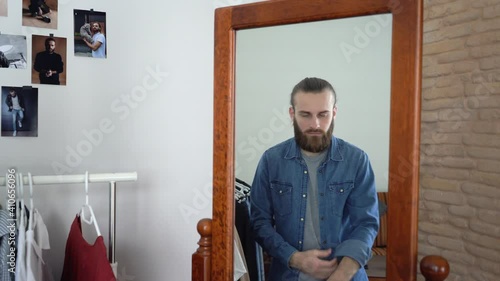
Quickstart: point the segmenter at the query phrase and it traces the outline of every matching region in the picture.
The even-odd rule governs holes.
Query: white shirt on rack
[[[45,262],[43,258],[43,250],[49,250],[50,247],[48,231],[38,210],[34,209],[31,215],[32,223],[31,228],[26,231],[26,246],[27,252],[26,259],[27,281],[53,281],[54,279],[47,264]]]
[[[26,216],[24,206],[22,206],[22,210],[20,212],[20,219],[18,228],[17,247],[16,265],[15,274],[15,281],[27,281],[26,260]]]
[[[241,243],[236,227],[234,227],[234,260],[234,275],[233,277],[234,281],[238,281],[241,277],[242,279],[243,280],[249,280],[248,275],[247,266],[246,268],[246,263]],[[244,279],[242,278],[246,275]]]

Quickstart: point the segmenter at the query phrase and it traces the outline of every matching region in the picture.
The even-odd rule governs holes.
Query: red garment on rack
[[[90,245],[83,237],[82,232],[80,216],[77,215],[71,226],[66,245],[64,265],[61,281],[116,281],[115,277],[110,264],[107,258],[105,245],[102,236],[98,237],[93,245]]]

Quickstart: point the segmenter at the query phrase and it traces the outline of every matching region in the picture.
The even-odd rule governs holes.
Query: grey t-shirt
[[[309,180],[308,185],[307,200],[305,224],[303,246],[303,251],[314,249],[320,249],[320,236],[319,217],[318,198],[317,175],[318,168],[323,161],[327,153],[326,149],[325,151],[313,156],[308,156],[303,153],[301,154],[306,163],[308,170]],[[299,281],[321,281],[320,279],[316,279],[304,273],[299,273]]]

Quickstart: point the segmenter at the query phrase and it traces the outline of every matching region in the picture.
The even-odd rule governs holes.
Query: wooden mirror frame
[[[417,268],[417,240],[419,169],[420,121],[422,34],[422,0],[272,0],[263,2],[220,8],[215,11],[214,119],[213,176],[213,203],[211,277],[211,281],[228,281],[233,279],[234,181],[235,135],[235,82],[236,31],[244,29],[378,14],[392,13],[393,19],[392,34],[390,123],[388,213],[388,235],[386,279],[391,281],[396,280],[411,281],[416,280]]]

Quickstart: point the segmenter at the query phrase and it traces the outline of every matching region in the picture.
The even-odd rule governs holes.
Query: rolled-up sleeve
[[[347,256],[355,260],[363,267],[371,257],[371,249],[379,228],[379,221],[378,204],[374,174],[367,155],[363,153],[360,158],[356,176],[354,188],[348,199],[345,210],[344,216],[347,216],[351,226],[351,230],[347,239],[338,245],[335,250],[335,257],[339,258]]]

